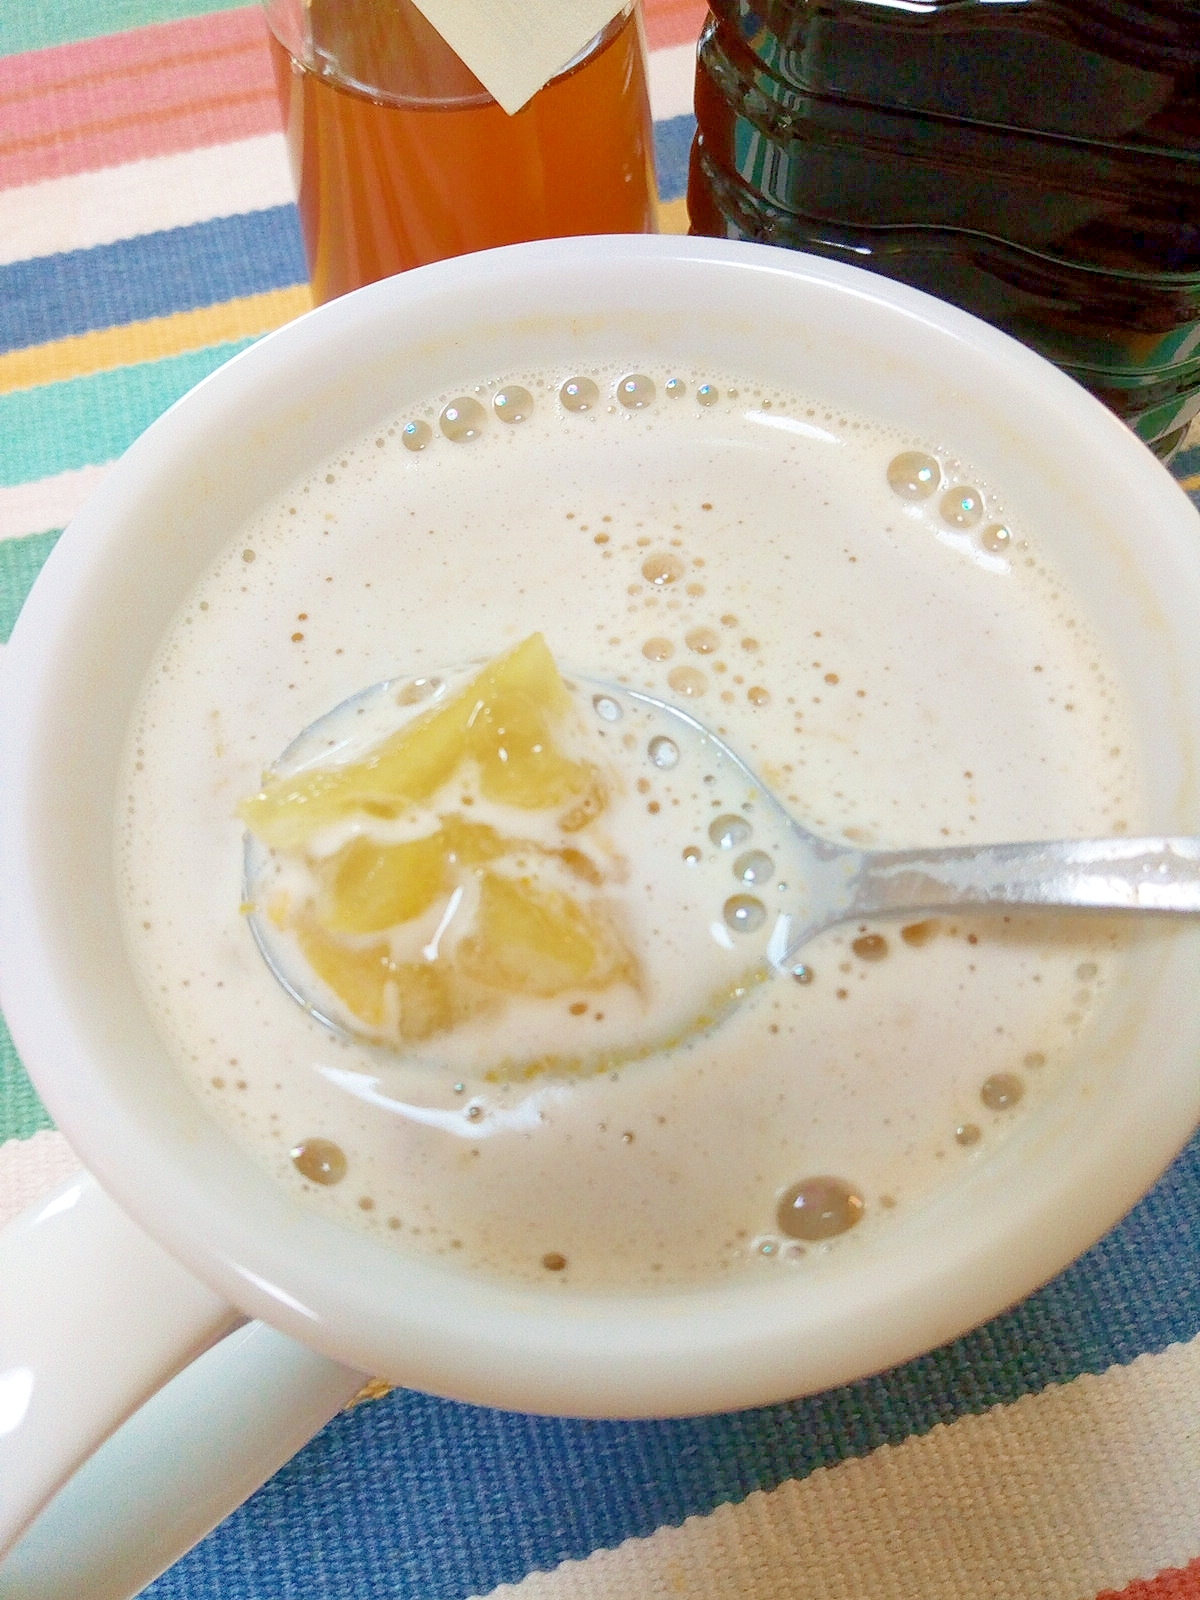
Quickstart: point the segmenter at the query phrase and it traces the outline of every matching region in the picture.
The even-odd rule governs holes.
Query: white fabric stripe
[[[62,1134],[56,1131],[42,1130],[27,1139],[10,1141],[0,1145],[0,1228],[81,1166],[80,1162]]]
[[[1200,1545],[1200,1342],[1200,1338],[1095,1377],[1089,1375],[914,1437],[703,1516],[492,1591],[491,1600],[666,1600],[1022,1600],[1081,1600],[1196,1559]]]
[[[696,44],[687,43],[650,52],[648,59],[648,83],[652,114],[655,122],[693,113],[693,100],[696,52]]]
[[[0,486],[0,541],[64,527],[108,472],[111,463],[83,467],[46,478],[12,486]]]
[[[0,191],[0,264],[101,245],[143,234],[268,208],[293,201],[294,191],[282,132],[165,156],[154,157]]]

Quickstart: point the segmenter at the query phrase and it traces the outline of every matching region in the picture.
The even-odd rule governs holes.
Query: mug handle
[[[358,1393],[367,1378],[244,1316],[187,1272],[125,1216],[88,1174],[80,1172],[0,1232],[0,1600],[128,1600],[241,1503]]]

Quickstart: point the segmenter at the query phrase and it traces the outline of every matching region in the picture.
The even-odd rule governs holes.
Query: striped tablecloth
[[[1091,1253],[1023,1305],[951,1346],[897,1370],[817,1398],[747,1414],[660,1423],[581,1423],[499,1414],[397,1391],[343,1413],[261,1492],[146,1591],[157,1600],[450,1600],[495,1593],[517,1600],[615,1600],[625,1596],[736,1600],[980,1600],[1084,1600],[1118,1591],[1134,1600],[1200,1600],[1200,1137],[1141,1205]],[[125,446],[173,399],[251,340],[307,308],[308,290],[261,19],[256,8],[194,0],[8,0],[0,9],[0,638],[4,638],[56,534]],[[703,0],[646,0],[664,226],[681,229],[693,57]],[[0,1030],[0,1221],[75,1166]],[[1176,464],[1186,487],[1200,498],[1200,447]]]

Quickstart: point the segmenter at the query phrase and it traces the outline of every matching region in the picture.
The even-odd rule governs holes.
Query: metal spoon
[[[614,765],[634,765],[691,785],[702,781],[724,796],[728,812],[709,828],[721,872],[707,875],[714,902],[697,920],[697,939],[718,936],[742,960],[754,957],[779,970],[794,969],[795,956],[818,934],[840,923],[971,909],[1049,908],[1194,915],[1200,913],[1200,837],[1100,838],[867,851],[819,836],[800,823],[731,747],[689,712],[647,693],[574,675],[567,680],[585,707],[590,703],[597,733],[622,746]],[[289,774],[336,762],[356,718],[404,699],[404,680],[391,679],[363,691],[313,723],[285,750],[274,771]],[[278,981],[316,1020],[340,1033],[349,1031],[311,994],[312,980],[271,919],[252,911],[249,922],[261,952]],[[247,834],[244,894],[251,906],[261,901],[271,866],[271,853]],[[419,680],[439,685],[434,698],[443,694],[449,675]]]
[[[636,690],[606,690],[615,700],[626,699],[653,709],[679,745],[702,747],[708,758],[735,768],[754,790],[757,803],[771,810],[780,824],[786,858],[777,862],[778,874],[788,885],[786,902],[780,906],[767,951],[774,965],[782,968],[815,936],[839,923],[964,909],[1047,908],[1200,915],[1200,836],[1110,837],[883,850],[860,849],[819,836],[800,823],[730,747],[686,711]]]

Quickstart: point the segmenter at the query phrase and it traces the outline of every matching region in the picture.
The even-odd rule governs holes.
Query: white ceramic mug
[[[506,1285],[406,1255],[301,1209],[206,1114],[167,1062],[121,945],[112,862],[114,789],[120,749],[149,660],[182,599],[245,519],[300,473],[405,404],[480,371],[581,368],[618,348],[652,350],[660,361],[745,371],[870,415],[901,418],[914,438],[945,439],[998,483],[1019,481],[1058,562],[1107,629],[1136,705],[1154,822],[1165,833],[1200,833],[1200,524],[1187,498],[1135,438],[1081,390],[1005,336],[900,284],[798,255],[693,238],[552,241],[438,264],[348,295],[257,343],[174,406],[133,446],[61,539],[20,618],[3,664],[3,1006],[19,1049],[50,1112],[98,1181],[69,1185],[0,1244],[0,1422],[0,1543],[15,1537],[71,1472],[161,1384],[248,1316],[280,1332],[250,1329],[194,1367],[187,1415],[203,1391],[217,1400],[201,1452],[227,1451],[202,1514],[162,1535],[153,1557],[157,1571],[348,1398],[365,1373],[476,1403],[550,1413],[620,1417],[693,1413],[764,1404],[848,1381],[912,1357],[972,1327],[1040,1285],[1109,1228],[1161,1173],[1200,1116],[1200,1008],[1195,1003],[1200,931],[1183,927],[1139,950],[1114,1013],[1112,1050],[1084,1084],[1070,1078],[957,1187],[803,1285],[783,1277],[659,1293],[579,1294]],[[220,1411],[241,1381],[261,1395],[242,1467],[235,1424]],[[131,1565],[116,1577],[88,1594],[129,1592]],[[156,1412],[160,1429],[178,1425],[179,1409]]]

